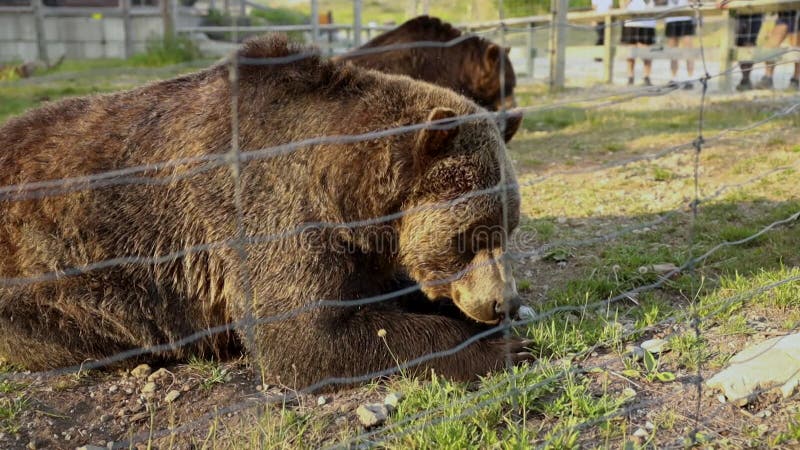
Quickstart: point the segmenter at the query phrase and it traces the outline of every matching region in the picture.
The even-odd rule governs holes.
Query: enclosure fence
[[[768,118],[708,135],[705,120],[709,82],[739,74],[739,69],[724,63],[716,74],[708,70],[703,32],[704,16],[717,11],[702,2],[647,13],[569,14],[570,23],[544,18],[505,19],[503,0],[498,1],[499,21],[469,27],[482,33],[498,35],[502,44],[510,33],[530,33],[536,26],[564,30],[586,27],[572,22],[577,16],[590,22],[604,16],[608,36],[623,24],[610,18],[647,17],[656,19],[679,14],[692,14],[698,26],[701,73],[694,81],[700,84],[696,135],[692,140],[651,153],[584,168],[557,171],[515,184],[504,178],[495,187],[468,193],[427,208],[448,209],[473,197],[501,195],[504,205],[504,224],[508,223],[507,189],[531,190],[554,176],[598,173],[646,161],[655,161],[677,154],[692,155],[693,193],[690,203],[680,202],[651,221],[620,228],[610,233],[571,241],[553,241],[540,246],[510,249],[502,263],[543,258],[554,248],[587,246],[612,241],[653,227],[688,212],[686,247],[689,257],[681,264],[650,282],[608,298],[590,299],[582,306],[564,305],[539,311],[532,317],[505,320],[444,351],[424,355],[378,372],[322,380],[297,392],[262,393],[256,398],[226,405],[195,420],[159,430],[149,430],[113,445],[116,449],[161,437],[194,431],[227,414],[276,403],[281,404],[298,395],[326,387],[363,382],[398,373],[431,360],[458,353],[478,341],[501,333],[510,345],[515,331],[557,315],[606,308],[633,300],[639,294],[660,289],[676,274],[690,274],[693,294],[700,288],[701,280],[695,268],[724,248],[747,244],[768,233],[779,233],[797,224],[800,211],[777,220],[742,239],[722,242],[697,255],[696,223],[706,203],[777,174],[796,172],[800,162],[778,167],[735,184],[721,185],[707,195],[702,194],[701,156],[705,149],[738,133],[756,129],[781,118],[799,114],[800,98],[793,96],[791,104],[777,106]],[[529,115],[567,105],[597,110],[650,97],[676,95],[678,87],[636,87],[624,92],[604,92],[541,106],[529,106],[495,112],[482,112],[429,123],[420,123],[354,135],[323,136],[262,149],[242,149],[239,137],[239,104],[248,100],[239,96],[239,69],[245,65],[284,65],[306,58],[315,53],[304,53],[282,58],[248,59],[232,56],[227,61],[231,83],[231,139],[229,152],[190,158],[174,159],[83,176],[0,187],[0,202],[18,202],[117,186],[140,185],[171,185],[179,181],[202,176],[213,169],[228,167],[235,187],[232,200],[236,208],[236,233],[228,238],[158,255],[123,255],[110,259],[28,276],[0,278],[0,289],[55,281],[92,272],[129,265],[158,265],[191,255],[231,247],[236,253],[248,306],[254,302],[248,263],[249,247],[259,243],[279,241],[298,234],[311,227],[324,228],[338,227],[352,229],[394,221],[418,210],[403,210],[390,215],[345,223],[309,222],[276,234],[248,235],[244,223],[242,172],[248,162],[284,155],[312,146],[355,143],[415,132],[427,128],[448,129],[479,120],[499,120],[502,128],[509,113]],[[703,336],[702,322],[733,305],[743,304],[780,286],[800,282],[800,276],[792,276],[719,300],[710,311],[701,309],[691,297],[692,306],[664,320],[601,341],[571,356],[572,363],[559,365],[545,359],[512,371],[510,354],[506,365],[511,374],[499,383],[482,386],[458,401],[478,403],[455,416],[446,414],[449,405],[440,405],[330,444],[330,448],[374,447],[447,421],[457,421],[479,409],[502,402],[518,409],[520,397],[587,371],[578,362],[598,350],[674,323],[686,324],[698,338]],[[380,295],[357,299],[322,299],[277,315],[259,318],[252,306],[244,320],[203,330],[176,340],[145,348],[136,348],[98,360],[48,372],[4,374],[0,378],[42,379],[104,367],[129,359],[174,350],[207,337],[240,329],[252,343],[254,326],[282,321],[320,307],[351,308],[387,301],[420,290],[418,285]],[[532,445],[543,449],[560,437],[630,413],[662,400],[633,399],[607,414],[569,426],[552,435],[539,437]],[[704,378],[701,363],[689,383],[697,392],[697,404],[694,410],[694,428],[687,437],[694,443],[700,442],[697,434],[718,411],[701,408]],[[471,36],[467,35],[445,43],[426,41],[355,50],[354,55],[422,47],[451,47]],[[777,65],[797,62],[797,49],[777,50],[754,61],[762,62],[785,56]],[[553,373],[533,385],[519,384],[527,374],[549,368]],[[451,278],[438,280],[430,284],[450,282],[479,267],[471,266]],[[778,0],[769,4],[797,7],[798,2]],[[238,34],[238,26],[227,30]],[[675,329],[667,337],[682,333]],[[169,175],[157,176],[168,169]]]

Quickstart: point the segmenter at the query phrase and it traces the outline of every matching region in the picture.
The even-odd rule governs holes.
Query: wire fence
[[[690,201],[658,213],[654,219],[594,236],[567,240],[554,240],[538,245],[527,241],[508,249],[499,262],[509,269],[513,263],[541,259],[557,248],[590,246],[614,241],[688,214],[684,228],[686,260],[653,280],[603,298],[589,298],[581,305],[564,304],[538,311],[534,316],[515,318],[508,308],[501,323],[487,327],[452,347],[416,356],[377,371],[350,376],[328,376],[309,385],[276,394],[267,393],[226,405],[192,420],[160,429],[151,429],[113,444],[112,448],[124,448],[168,436],[194,432],[225,415],[271,404],[284,404],[289,398],[327,388],[336,388],[394,375],[461,352],[492,337],[502,336],[506,347],[504,363],[508,375],[496,383],[485,384],[456,400],[467,406],[453,415],[450,404],[439,405],[338,440],[326,442],[326,448],[379,447],[446,422],[456,422],[492,405],[503,403],[512,411],[521,410],[521,397],[554,388],[572,376],[586,376],[590,371],[579,363],[600,349],[613,348],[647,334],[679,323],[687,326],[667,333],[664,339],[690,332],[699,340],[707,333],[702,324],[731,307],[744,304],[776,288],[800,282],[797,274],[724,298],[710,306],[697,303],[703,280],[696,268],[723,249],[749,244],[768,233],[780,232],[799,222],[800,210],[782,217],[739,239],[722,241],[701,252],[697,226],[705,205],[729,193],[753,185],[778,174],[794,174],[800,163],[781,165],[738,182],[722,185],[703,196],[702,156],[709,146],[725,142],[731,135],[751,131],[799,113],[800,99],[796,96],[773,108],[767,118],[740,126],[728,127],[709,137],[706,124],[709,80],[740,72],[735,68],[712,74],[705,60],[702,3],[695,2],[667,12],[691,11],[697,25],[703,75],[691,80],[699,83],[696,135],[689,141],[653,152],[580,168],[553,171],[519,182],[507,179],[504,154],[494,155],[499,163],[499,182],[490,188],[470,191],[447,200],[401,210],[388,215],[335,222],[318,220],[301,223],[277,233],[247,234],[247,216],[243,198],[248,189],[243,175],[248,163],[289,155],[305,149],[329,145],[347,145],[396,137],[427,130],[446,130],[489,119],[500,124],[501,133],[510,114],[531,115],[568,106],[598,111],[649,97],[674,95],[678,87],[649,87],[587,95],[543,105],[477,113],[423,123],[415,123],[358,134],[315,137],[264,148],[249,149],[241,142],[239,112],[245,99],[240,94],[241,68],[252,65],[290,65],[315,55],[305,52],[285,57],[256,59],[233,56],[220,64],[227,67],[231,89],[230,108],[231,140],[227,151],[199,156],[166,160],[63,179],[33,181],[0,187],[0,203],[39,202],[55,197],[110,188],[140,185],[171,187],[182,181],[203,181],[212,171],[226,169],[230,172],[235,227],[231,236],[182,248],[169,248],[158,254],[133,254],[35,273],[0,278],[0,307],[5,300],[2,293],[82,277],[105,270],[134,266],[153,267],[220,250],[233,250],[236,257],[232,270],[244,299],[244,311],[238,320],[202,329],[155,345],[133,348],[98,359],[44,372],[1,374],[2,379],[45,379],[105,367],[144,356],[168,354],[208,338],[238,331],[247,349],[257,350],[257,328],[323,309],[351,310],[395,300],[429,287],[449,284],[498,261],[471,264],[451,275],[382,293],[352,298],[318,298],[275,314],[264,315],[253,286],[256,281],[249,265],[254,245],[284,241],[312,229],[354,229],[396,222],[418,212],[453,209],[471,199],[494,196],[501,198],[503,233],[509,233],[510,191],[524,192],[559,177],[602,173],[645,162],[652,162],[683,154],[691,158],[692,192]],[[572,354],[566,364],[549,360],[548,355],[540,355],[540,360],[516,368],[511,350],[529,326],[572,313],[583,314],[634,300],[641,294],[658,291],[679,275],[689,276],[689,299],[685,310],[649,325],[615,334]],[[623,400],[608,412],[576,423],[566,423],[529,443],[538,448],[554,447],[564,437],[663,402],[662,397]],[[687,382],[694,390],[693,429],[672,446],[682,446],[686,437],[692,445],[701,442],[699,435],[718,411],[703,406],[706,369],[701,361]],[[469,34],[447,42],[424,41],[364,49],[364,55],[414,48],[450,48],[468,38]],[[495,33],[505,45],[503,0],[498,3],[500,25],[481,33]],[[265,383],[263,362],[253,355],[257,384]],[[504,102],[505,63],[500,63],[501,106]],[[605,363],[590,368],[613,372],[615,364]],[[537,381],[527,385],[530,374],[546,374]],[[780,51],[779,55],[796,54],[795,48]],[[793,59],[776,64],[796,63]],[[503,243],[513,240],[506,234]],[[523,423],[513,423],[521,431]]]

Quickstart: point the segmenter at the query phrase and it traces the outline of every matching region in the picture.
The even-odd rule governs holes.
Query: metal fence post
[[[49,60],[45,28],[43,7],[42,0],[32,0],[35,23],[35,27],[37,42],[37,47],[38,59],[49,65]]]
[[[358,48],[361,44],[362,16],[362,0],[354,0],[353,5],[354,9],[353,28],[353,46]]]
[[[551,0],[551,23],[549,48],[550,54],[550,71],[549,82],[551,91],[557,91],[563,89],[565,84],[565,52],[566,36],[565,29],[568,6],[568,0]]]

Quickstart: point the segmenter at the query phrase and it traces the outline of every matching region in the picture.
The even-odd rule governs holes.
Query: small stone
[[[148,382],[142,387],[141,392],[143,394],[150,394],[155,392],[156,390],[156,384],[153,382]]]
[[[101,423],[107,422],[111,420],[114,417],[110,414],[102,414],[99,419]]]
[[[83,445],[85,446],[77,447],[76,450],[105,450],[105,447],[92,445]]]
[[[645,429],[649,431],[651,431],[655,429],[655,425],[652,422],[648,421],[645,424]]]
[[[127,395],[133,394],[133,389],[129,388],[125,388],[124,391]]]
[[[175,401],[181,394],[180,391],[174,390],[170,390],[166,395],[163,400],[167,403],[171,403]]]
[[[634,437],[639,438],[647,438],[648,436],[648,432],[643,428],[638,428],[633,434]]]
[[[567,222],[567,218],[562,216],[561,216],[556,219],[557,223],[562,224],[568,223]]]
[[[327,403],[327,399],[323,396],[319,396],[317,399],[316,404],[317,402],[317,406],[322,406],[326,404]]]
[[[631,357],[635,359],[636,360],[640,360],[644,359],[645,354],[643,349],[641,347],[637,346],[628,346],[626,349],[626,355]]]
[[[344,426],[346,423],[347,425],[348,420],[346,416],[338,416],[334,421],[334,423],[338,426]]]
[[[189,392],[191,390],[191,386],[188,384],[186,384],[182,386],[181,390],[184,392]]]
[[[644,350],[654,354],[658,354],[667,351],[669,346],[669,342],[664,339],[660,339],[652,339],[645,341],[640,344],[640,347]]]
[[[397,392],[388,393],[384,398],[383,404],[391,410],[395,410],[400,402],[405,396],[401,393]]]
[[[382,424],[387,418],[389,413],[387,407],[382,404],[365,404],[367,405],[362,405],[357,408],[356,413],[360,423],[366,428],[370,428]]]
[[[720,403],[724,403],[723,404],[727,402],[725,395],[721,394],[720,393],[717,397],[717,399]]]
[[[168,371],[164,368],[160,368],[154,372],[147,377],[148,381],[154,382],[163,379],[169,378],[171,375],[169,371]]]
[[[152,372],[152,368],[146,364],[142,364],[132,369],[130,373],[133,377],[142,379],[148,377]]]
[[[118,387],[117,385],[113,385],[108,388],[108,392],[113,394],[113,393],[117,392],[119,388]]]
[[[772,411],[768,410],[762,410],[755,414],[756,417],[761,418],[766,418],[771,416],[772,415]]]
[[[517,314],[517,319],[524,321],[534,320],[536,318],[536,314],[534,310],[528,306],[523,305],[518,309]]]

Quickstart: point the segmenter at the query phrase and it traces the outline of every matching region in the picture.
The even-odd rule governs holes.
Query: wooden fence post
[[[728,9],[722,11],[723,23],[723,30],[720,42],[720,66],[719,68],[721,76],[719,82],[719,87],[722,92],[729,92],[732,87],[732,83],[731,70],[733,61],[734,45],[734,35],[736,24],[735,13],[732,14]]]
[[[536,52],[534,37],[534,24],[531,22],[527,24],[526,52],[527,64],[527,76],[532,79],[534,75],[534,67]]]
[[[607,15],[604,19],[604,51],[603,55],[604,73],[604,81],[608,84],[613,84],[614,59],[615,55],[616,45],[614,41],[613,24],[611,15]]]
[[[124,48],[124,56],[126,59],[130,58],[133,54],[132,29],[131,6],[131,0],[120,0],[122,9],[123,19]]]
[[[39,60],[49,65],[49,58],[48,53],[44,18],[44,14],[42,0],[32,0],[35,23],[35,28],[37,43],[37,56]]]
[[[161,12],[163,24],[164,39],[168,39],[174,37],[174,31],[173,12],[170,4],[170,0],[161,0],[160,4],[161,8]]]
[[[317,45],[319,38],[319,30],[320,32],[319,23],[319,4],[318,0],[311,0],[311,35],[312,45]]]
[[[549,78],[550,90],[554,91],[563,90],[565,83],[565,58],[566,34],[565,29],[567,22],[568,0],[551,0],[551,22],[549,50],[550,52],[550,74]]]
[[[353,34],[353,47],[359,47],[361,44],[362,16],[362,0],[354,0],[353,4],[354,4]]]

